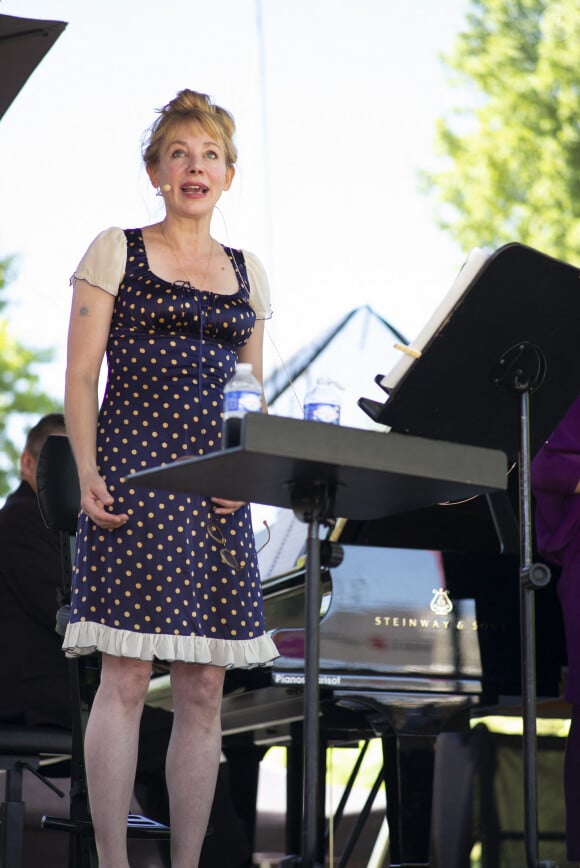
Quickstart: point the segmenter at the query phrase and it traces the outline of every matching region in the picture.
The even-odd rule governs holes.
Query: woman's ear
[[[225,192],[230,189],[236,171],[234,166],[228,166],[226,169],[226,180],[223,188]]]
[[[37,459],[28,449],[24,449],[21,454],[20,459],[20,477],[25,481],[36,491],[36,473]]]
[[[147,173],[151,183],[154,188],[158,188],[159,184],[157,175],[156,168],[150,165],[149,164],[146,168]]]

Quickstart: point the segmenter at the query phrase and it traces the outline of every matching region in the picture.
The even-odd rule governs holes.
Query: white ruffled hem
[[[62,647],[67,657],[77,657],[99,651],[114,656],[127,657],[149,661],[157,660],[170,662],[175,661],[214,665],[226,668],[251,668],[270,665],[280,654],[269,634],[246,640],[225,640],[194,636],[174,636],[162,634],[142,634],[110,627],[93,622],[82,621],[68,624]]]

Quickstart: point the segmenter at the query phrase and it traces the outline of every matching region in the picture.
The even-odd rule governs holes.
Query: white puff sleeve
[[[101,232],[92,242],[71,277],[71,284],[76,279],[82,279],[94,286],[101,288],[112,295],[116,296],[126,268],[127,250],[126,236],[123,230],[117,227],[111,227]]]
[[[272,310],[270,300],[270,289],[267,274],[260,260],[252,253],[246,250],[242,250],[250,285],[250,291],[249,300],[257,319],[269,319],[272,315]]]

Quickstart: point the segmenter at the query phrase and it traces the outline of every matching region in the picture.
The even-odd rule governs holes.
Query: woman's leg
[[[172,868],[197,868],[206,831],[215,790],[221,752],[221,725],[220,714],[224,675],[224,670],[214,666],[172,662],[171,667],[171,680],[174,715],[173,728],[168,750],[166,775],[170,802]]]
[[[151,673],[151,662],[115,657],[103,654],[100,683],[92,706],[85,736],[85,760],[92,821],[94,826],[99,868],[129,868],[127,853],[127,821],[134,784],[138,748],[139,724]]]

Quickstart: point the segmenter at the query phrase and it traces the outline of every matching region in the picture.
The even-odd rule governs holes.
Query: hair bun
[[[233,116],[226,110],[215,104],[209,95],[189,89],[182,89],[174,98],[158,111],[159,116],[150,128],[148,138],[143,147],[143,158],[146,166],[156,165],[159,160],[161,146],[165,136],[176,124],[188,121],[198,124],[223,140],[227,165],[233,166],[237,160],[237,150],[234,143],[235,123]]]

